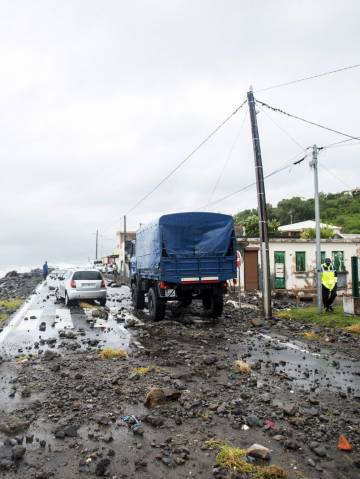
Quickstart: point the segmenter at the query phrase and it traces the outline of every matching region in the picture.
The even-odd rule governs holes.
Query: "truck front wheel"
[[[163,319],[165,315],[165,313],[166,303],[160,299],[155,288],[150,288],[148,292],[148,305],[149,313],[151,320],[155,321],[159,321]]]
[[[220,293],[211,292],[213,293],[208,293],[204,295],[202,299],[203,303],[204,309],[207,315],[212,318],[217,318],[222,315],[223,307],[223,295]]]
[[[145,305],[145,297],[144,292],[141,291],[139,287],[136,283],[133,283],[132,286],[131,290],[132,296],[132,303],[135,309],[139,309],[140,310],[144,309]]]

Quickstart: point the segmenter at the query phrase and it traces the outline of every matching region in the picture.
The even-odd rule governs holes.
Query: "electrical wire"
[[[351,188],[350,186],[337,175],[329,168],[327,167],[318,160],[318,165],[319,163],[320,167],[326,171],[335,178],[341,183],[346,186],[346,187],[349,191]]]
[[[220,198],[201,207],[203,209],[213,206],[230,198],[238,194],[247,190],[256,185],[256,181],[255,181],[235,191]],[[287,169],[291,169],[293,165],[298,165],[305,160],[308,155],[307,154],[301,158],[286,164],[282,167],[275,170],[264,176],[264,180],[271,177]],[[298,154],[295,158],[296,158],[300,155]]]
[[[212,198],[223,176],[225,170],[230,160],[233,151],[239,139],[243,129],[248,114],[248,110],[245,110],[245,113],[242,121],[240,127],[239,131],[230,149],[226,159],[214,185],[213,189],[210,196],[210,200],[212,200]]]
[[[301,148],[301,150],[305,152],[306,150],[306,148],[302,145],[294,138],[271,117],[265,110],[258,105],[260,109],[275,125],[278,128],[295,144],[299,147]]]
[[[132,207],[127,211],[126,216],[134,210],[153,193],[182,166],[205,144],[230,120],[233,116],[237,114],[240,109],[248,102],[246,100],[240,105],[208,135],[204,140],[200,142],[198,146],[191,151],[188,155],[173,168],[160,182],[145,195]]]
[[[360,64],[356,64],[348,66],[329,71],[297,79],[282,83],[274,85],[264,88],[257,90],[256,89],[256,93],[261,92],[269,91],[270,90],[279,88],[302,82],[313,79],[318,78],[325,76],[352,69],[360,67]]]
[[[354,143],[347,143],[354,140],[352,139],[347,139],[345,140],[344,140],[327,145],[324,145],[322,148],[324,149],[337,148],[341,147],[357,145],[360,143],[359,141],[355,141]]]
[[[265,107],[273,111],[283,114],[287,116],[301,121],[311,125],[319,127],[326,130],[349,138],[355,140],[360,140],[360,137],[357,137],[325,126],[320,124],[300,117],[289,113],[279,108],[270,106],[266,103],[256,99],[255,101],[256,103]]]

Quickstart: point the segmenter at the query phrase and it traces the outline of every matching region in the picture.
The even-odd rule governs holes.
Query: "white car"
[[[106,302],[106,287],[104,279],[101,273],[96,269],[90,269],[88,270],[72,270],[68,271],[63,275],[63,279],[59,281],[59,284],[57,294],[58,299],[63,300],[68,307],[75,300],[98,300],[101,306],[105,306]]]

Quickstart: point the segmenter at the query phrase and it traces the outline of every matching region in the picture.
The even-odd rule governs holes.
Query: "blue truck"
[[[204,212],[191,212],[164,215],[155,221],[139,229],[136,234],[133,253],[130,263],[130,273],[132,300],[135,309],[145,309],[145,295],[147,295],[149,315],[152,320],[158,321],[164,318],[167,301],[178,301],[185,306],[190,305],[193,299],[201,299],[206,312],[209,317],[216,318],[222,314],[223,306],[223,297],[227,287],[227,280],[236,278],[236,241],[233,218],[228,215]]]

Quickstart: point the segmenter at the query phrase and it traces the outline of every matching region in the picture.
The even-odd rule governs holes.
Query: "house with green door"
[[[270,267],[272,288],[280,290],[311,292],[316,289],[316,246],[315,239],[302,239],[298,223],[293,225],[286,225],[285,232],[282,232],[282,237],[270,238],[269,243]],[[351,292],[352,285],[351,268],[351,256],[360,256],[360,234],[341,234],[341,228],[334,227],[334,235],[333,239],[321,239],[321,261],[324,262],[327,257],[331,258],[338,273],[338,288],[339,294]],[[242,289],[249,291],[259,289],[261,277],[260,271],[261,263],[258,238],[239,238],[239,242],[242,258],[240,269],[240,281]],[[305,222],[304,228],[312,228],[310,222]]]

